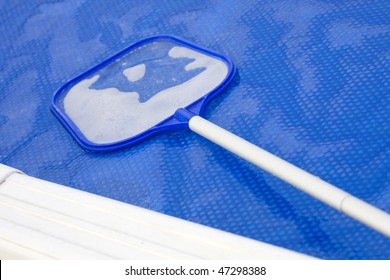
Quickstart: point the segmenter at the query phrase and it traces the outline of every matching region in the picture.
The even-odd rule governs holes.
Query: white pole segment
[[[198,116],[193,116],[188,123],[191,130],[224,148],[274,175],[279,178],[336,209],[389,237],[390,237],[390,215],[383,211],[326,182],[319,178],[270,153],[251,143],[212,123]]]

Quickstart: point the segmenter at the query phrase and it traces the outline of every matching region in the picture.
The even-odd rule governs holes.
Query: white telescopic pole
[[[188,123],[191,130],[246,160],[265,170],[319,200],[385,235],[390,237],[390,215],[383,211],[328,183],[319,178],[270,153],[218,126],[198,116],[193,116]]]

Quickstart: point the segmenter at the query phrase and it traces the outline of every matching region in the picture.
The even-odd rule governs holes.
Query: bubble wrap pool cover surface
[[[237,64],[238,72],[231,86],[211,103],[207,110],[206,118],[300,167],[390,213],[390,132],[389,128],[390,110],[390,1],[382,1],[162,1],[2,1],[0,5],[0,67],[1,71],[0,112],[0,162],[19,169],[30,175],[262,241],[326,259],[390,259],[390,239],[383,236],[328,207],[197,135],[189,131],[161,134],[133,147],[110,153],[93,153],[82,150],[51,113],[49,107],[53,94],[63,83],[136,41],[146,37],[161,34],[175,35],[229,56]]]

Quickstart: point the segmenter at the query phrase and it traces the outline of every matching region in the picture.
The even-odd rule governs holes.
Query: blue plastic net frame
[[[229,85],[235,76],[236,68],[231,59],[224,55],[202,47],[190,42],[174,36],[168,35],[158,35],[140,40],[112,56],[67,82],[56,91],[53,97],[50,108],[53,113],[74,138],[81,147],[88,150],[98,152],[111,151],[116,150],[130,146],[140,142],[156,134],[175,130],[188,128],[188,119],[194,115],[202,115],[207,105]],[[227,74],[223,81],[212,90],[204,95],[200,98],[186,106],[184,111],[178,107],[178,112],[173,114],[150,128],[134,136],[115,142],[100,144],[90,141],[66,113],[60,104],[61,100],[71,87],[88,77],[100,71],[140,47],[157,41],[168,41],[193,50],[222,61],[227,65]]]

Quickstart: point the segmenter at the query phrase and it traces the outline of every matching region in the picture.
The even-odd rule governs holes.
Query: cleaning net
[[[159,40],[138,47],[70,87],[63,96],[61,102],[64,111],[73,122],[89,141],[98,144],[104,144],[118,141],[132,137],[152,127],[172,115],[178,109],[186,106],[201,98],[219,85],[225,78],[228,72],[228,66],[221,60],[191,48],[182,46],[168,40]]]

